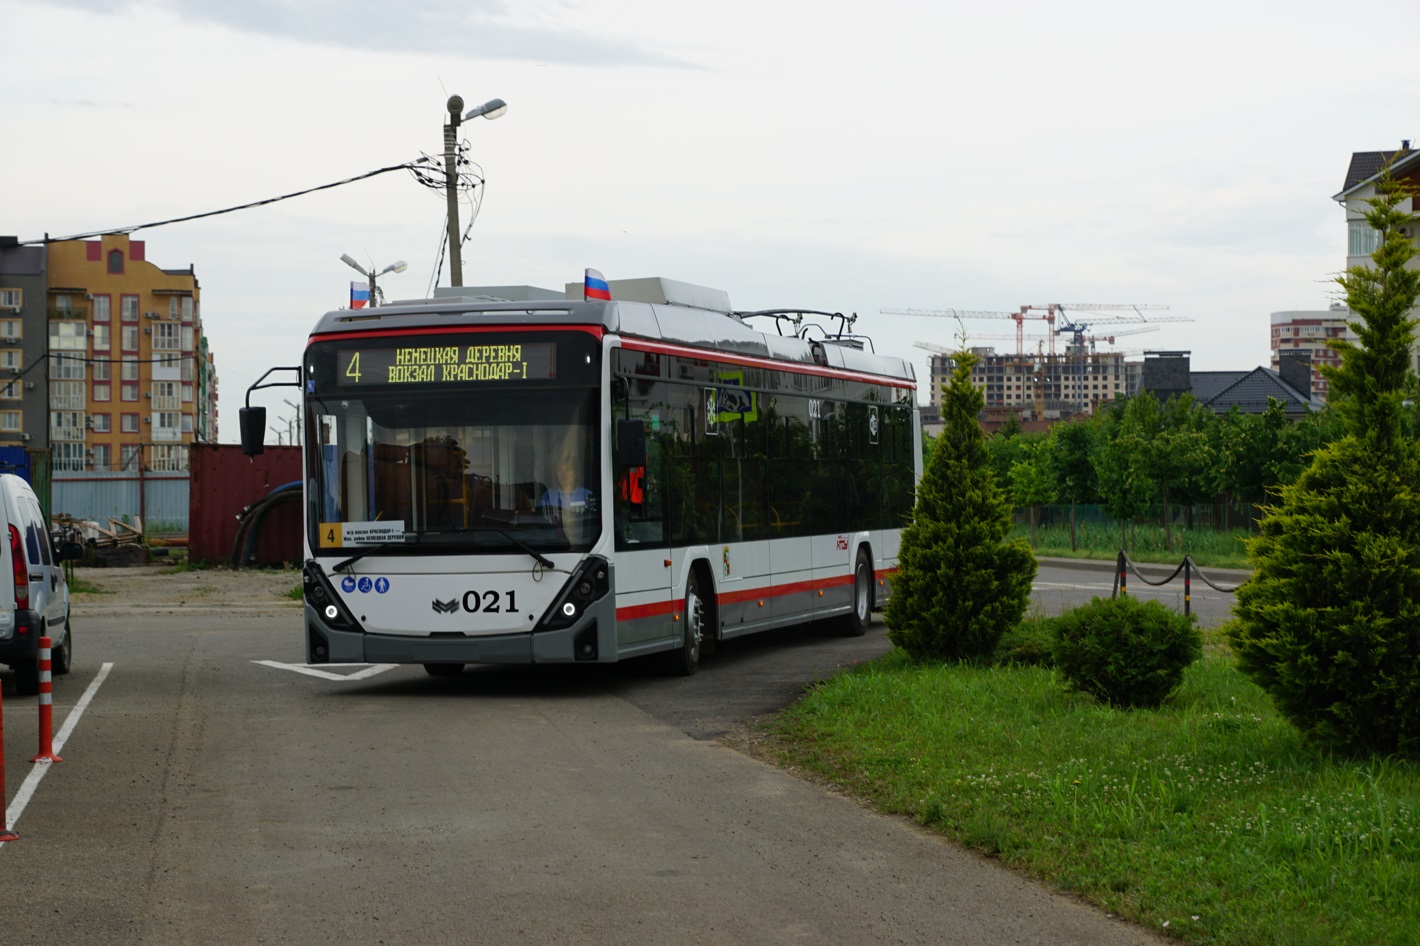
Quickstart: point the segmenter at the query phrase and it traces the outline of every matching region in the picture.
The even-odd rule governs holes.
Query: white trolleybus
[[[662,279],[612,281],[609,288],[591,275],[561,296],[524,287],[442,290],[431,300],[329,312],[314,326],[300,368],[274,368],[251,388],[278,386],[279,371],[298,373],[304,435],[304,575],[307,658],[310,663],[420,663],[434,676],[458,674],[466,664],[609,662],[658,653],[671,672],[689,676],[717,641],[813,620],[844,634],[858,635],[887,597],[922,460],[915,378],[907,360],[875,354],[866,339],[846,334],[852,320],[827,312],[827,328],[793,311],[735,313],[724,293]],[[248,405],[241,412],[244,451],[260,453],[265,409]]]

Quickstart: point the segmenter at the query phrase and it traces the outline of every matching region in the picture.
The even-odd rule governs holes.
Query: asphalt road
[[[58,730],[107,663],[108,672],[37,786],[24,787],[36,743],[34,699],[5,702],[7,798],[30,791],[17,826],[22,840],[0,847],[0,942],[7,944],[498,943],[838,943],[1123,944],[1159,941],[1152,934],[1044,889],[985,860],[735,751],[716,737],[795,698],[806,684],[888,648],[880,622],[863,639],[841,640],[795,630],[724,645],[690,680],[666,680],[641,663],[595,668],[475,669],[456,679],[430,679],[420,668],[399,667],[357,679],[314,677],[290,668],[302,660],[298,612],[233,612],[213,608],[137,619],[75,615],[76,669],[56,684],[55,726]],[[1067,578],[1046,568],[1040,594],[1063,595]]]

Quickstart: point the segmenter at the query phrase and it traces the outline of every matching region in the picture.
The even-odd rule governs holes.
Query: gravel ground
[[[151,612],[208,611],[245,612],[300,609],[300,602],[288,596],[301,582],[298,571],[260,568],[236,570],[229,568],[191,569],[165,564],[114,568],[74,568],[74,584],[79,590],[72,590],[72,610],[75,616],[124,613],[139,609]]]

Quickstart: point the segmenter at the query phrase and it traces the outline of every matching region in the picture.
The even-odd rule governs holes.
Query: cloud
[[[260,0],[215,4],[202,0],[55,0],[55,4],[86,12],[120,16],[150,9],[190,24],[220,26],[243,33],[368,52],[431,54],[472,58],[540,62],[591,67],[646,67],[696,69],[704,67],[668,52],[575,27],[588,19],[575,4],[554,0],[517,4],[503,0],[422,0],[398,4],[377,0],[326,0],[322,2],[294,2],[290,0]]]

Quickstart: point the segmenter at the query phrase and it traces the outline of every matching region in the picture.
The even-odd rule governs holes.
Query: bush
[[[949,385],[944,385],[942,407],[944,426],[918,487],[912,521],[903,529],[898,570],[885,612],[891,642],[917,660],[989,659],[1003,632],[1019,623],[1027,608],[1037,564],[1027,542],[1009,539],[1011,512],[1007,499],[995,481],[978,418],[983,395],[970,384],[970,369],[975,357],[962,352]]]
[[[1263,517],[1260,536],[1248,544],[1255,575],[1239,591],[1229,638],[1244,673],[1265,689],[1288,720],[1314,741],[1347,752],[1420,756],[1420,458],[1420,448],[1405,436],[1405,413],[1414,397],[1411,352],[1417,322],[1409,316],[1420,294],[1420,271],[1411,266],[1417,251],[1408,232],[1419,218],[1408,212],[1410,193],[1386,171],[1378,182],[1365,219],[1381,237],[1370,266],[1352,267],[1336,281],[1344,287],[1358,341],[1330,340],[1342,363],[1320,369],[1331,382],[1331,398],[1345,423],[1346,435],[1314,454],[1310,465]]]
[[[1172,611],[1157,601],[1141,601],[1123,594],[1115,599],[1095,598],[1087,604],[1068,611],[1055,619],[1056,638],[1053,649],[1054,663],[1072,688],[1092,695],[1100,700],[1121,707],[1157,707],[1178,687],[1186,667],[1202,654],[1202,637],[1190,617]]]
[[[1262,534],[1249,544],[1255,568],[1253,579],[1239,589],[1228,638],[1242,671],[1269,693],[1280,712],[1312,741],[1346,753],[1400,754],[1420,759],[1420,500],[1415,485],[1420,479],[1420,459],[1412,447],[1398,458],[1379,455],[1363,441],[1349,436],[1319,451],[1296,484],[1283,488],[1281,502],[1263,519]]]

